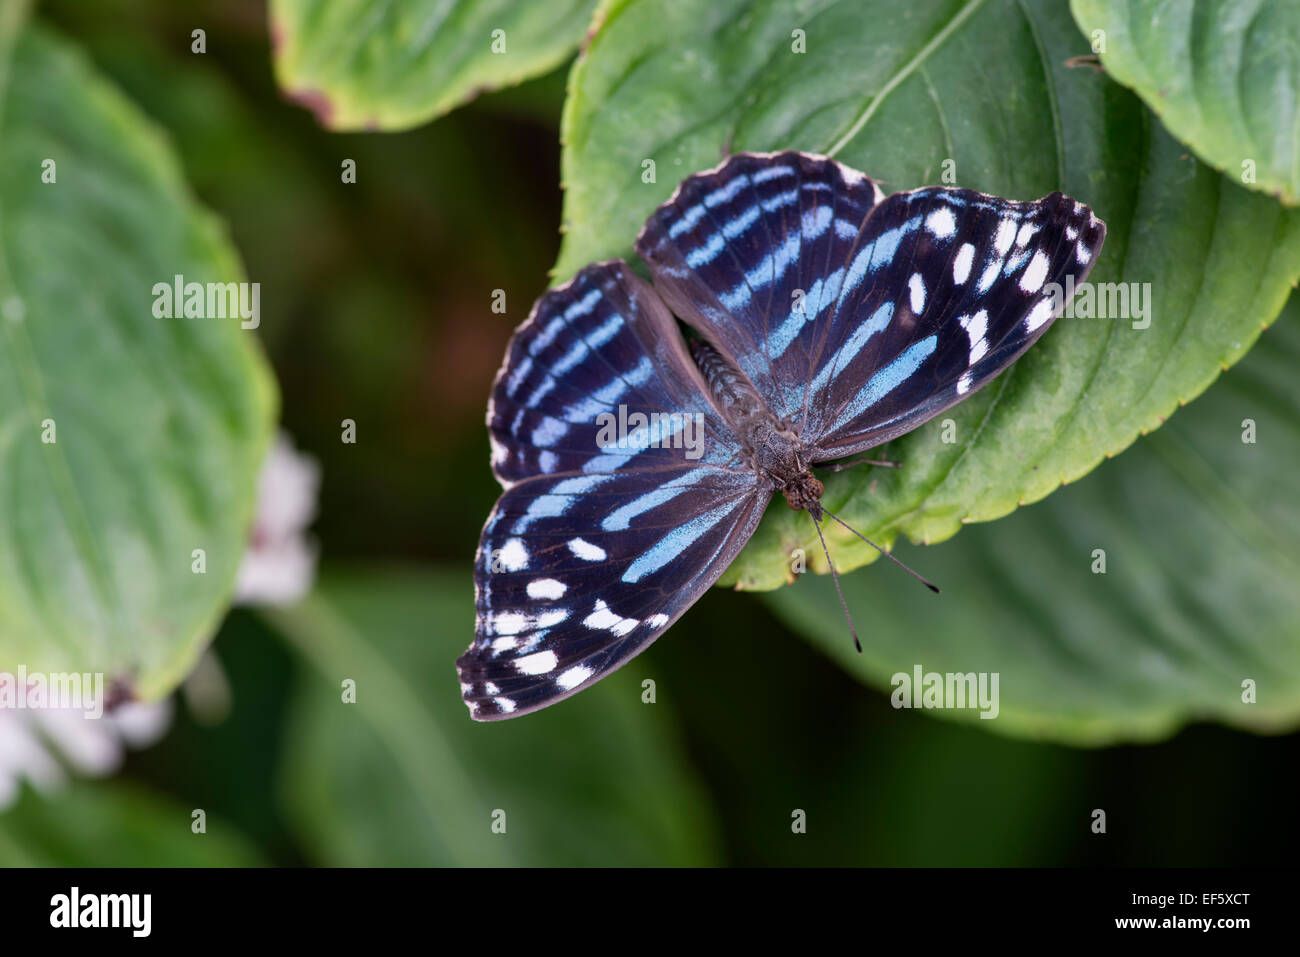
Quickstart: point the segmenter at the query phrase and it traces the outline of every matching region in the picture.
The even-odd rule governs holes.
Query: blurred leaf
[[[1090,37],[1103,30],[1105,46],[1099,57],[1108,75],[1136,92],[1155,111],[1172,134],[1190,146],[1202,160],[1237,181],[1279,197],[1293,205],[1300,201],[1300,128],[1294,120],[1300,112],[1300,8],[1293,0],[1239,0],[1230,4],[1178,0],[1071,0],[1072,12],[1081,29]]]
[[[340,159],[323,169],[318,159],[326,153],[319,142],[297,143],[290,138],[295,131],[324,136],[313,124],[286,124],[283,106],[273,98],[260,102],[255,91],[240,91],[216,57],[196,57],[185,48],[159,47],[147,33],[137,30],[117,32],[103,26],[87,50],[99,67],[142,110],[163,128],[173,143],[188,183],[206,204],[219,211],[248,273],[274,294],[262,297],[258,337],[272,355],[294,309],[303,308],[295,294],[302,288],[319,289],[321,273],[339,272],[323,259],[342,232],[359,227],[356,221],[341,223],[338,213]],[[277,112],[269,120],[253,108],[256,104]],[[285,255],[286,237],[292,236],[293,255]]]
[[[922,543],[947,539],[966,523],[996,519],[1086,474],[1206,388],[1223,368],[1239,359],[1280,309],[1300,270],[1300,218],[1185,155],[1134,96],[1089,68],[1071,69],[1065,61],[1089,50],[1063,4],[1046,0],[1011,3],[773,2],[694,0],[666,6],[644,0],[614,2],[573,75],[564,121],[565,241],[555,275],[561,280],[589,261],[628,255],[644,220],[686,174],[715,165],[725,151],[791,148],[831,153],[897,191],[939,181],[946,160],[954,160],[957,184],[1024,201],[1059,188],[1093,206],[1110,228],[1092,282],[1141,283],[1151,325],[1136,330],[1127,319],[1063,319],[1012,369],[943,417],[886,447],[882,455],[905,464],[901,470],[859,468],[828,476],[825,503],[869,537],[888,545],[901,533]],[[825,567],[810,518],[782,506],[770,509],[757,533],[721,582],[770,589],[788,580],[791,551],[802,547],[815,569]],[[837,528],[831,533],[843,569],[873,561],[877,553]],[[642,183],[643,160],[656,160],[657,183]],[[795,29],[805,31],[807,53],[791,52]],[[954,422],[956,442],[940,440],[945,419]]]
[[[289,97],[312,109],[323,126],[337,130],[401,130],[425,123],[488,89],[511,85],[549,71],[570,55],[582,38],[597,0],[556,0],[544,4],[504,0],[271,0],[270,13],[277,79]]]
[[[931,713],[1005,733],[1082,744],[1159,739],[1189,720],[1213,720],[1255,731],[1284,731],[1300,723],[1300,544],[1294,532],[1300,525],[1300,392],[1294,379],[1300,364],[1300,300],[1293,299],[1282,320],[1208,395],[1114,463],[1043,503],[992,526],[971,529],[943,548],[912,552],[906,557],[947,587],[938,598],[902,580],[895,569],[871,569],[842,580],[866,650],[855,655],[833,587],[824,579],[805,581],[771,596],[773,607],[863,682],[888,690],[891,675],[922,665],[926,672],[1000,672],[1000,716],[990,721],[966,710]],[[1242,703],[1244,680],[1256,682],[1258,704]],[[1093,574],[1097,548],[1105,551],[1105,574]],[[1256,443],[1243,442],[1246,420],[1252,420]]]
[[[15,806],[0,814],[0,866],[83,867],[250,867],[264,863],[256,849],[239,833],[209,815],[203,835],[192,832],[192,809],[121,784],[79,782],[46,795],[27,788]]]
[[[541,865],[688,865],[714,861],[713,830],[692,777],[685,769],[668,705],[641,703],[641,675],[631,667],[568,703],[520,721],[474,724],[461,702],[453,662],[469,642],[474,617],[472,579],[468,566],[463,572],[356,572],[329,576],[305,604],[269,617],[316,668],[298,699],[288,745],[285,791],[291,816],[321,863],[340,865],[520,864]],[[342,681],[356,682],[356,704],[342,704]],[[492,833],[493,813],[505,811],[506,834]]]
[[[228,282],[242,279],[238,262],[216,221],[191,198],[170,149],[156,130],[73,50],[45,30],[30,28],[10,51],[0,43],[0,74],[7,68],[8,86],[0,90],[0,308],[0,336],[7,358],[0,366],[0,477],[0,648],[0,669],[24,663],[33,671],[103,671],[112,679],[128,679],[142,698],[161,697],[188,671],[228,603],[251,520],[257,470],[270,436],[275,404],[274,386],[253,336],[235,319],[155,319],[152,287],[182,274],[190,282]],[[192,551],[206,551],[206,574],[192,573]],[[55,161],[56,182],[42,182],[46,159]],[[53,420],[56,441],[46,443],[46,420]]]
[[[419,130],[382,136],[330,133],[279,100],[261,79],[249,90],[247,82],[265,56],[265,38],[208,31],[210,56],[195,56],[175,41],[176,13],[148,32],[135,23],[115,32],[107,6],[86,26],[84,0],[60,0],[65,19],[93,38],[93,59],[145,110],[170,132],[193,188],[227,223],[249,276],[262,283],[262,320],[256,334],[270,356],[285,400],[283,425],[321,464],[325,478],[316,530],[328,553],[405,555],[456,560],[467,554],[499,489],[485,468],[468,483],[464,473],[441,467],[448,460],[487,461],[483,403],[511,329],[521,321],[555,259],[560,201],[556,140],[564,87],[561,72],[494,94]],[[358,421],[365,455],[338,441],[341,419]],[[493,288],[507,291],[510,309],[500,316],[488,309]],[[358,182],[340,185],[340,158],[356,159]],[[550,110],[549,125],[513,118],[527,111],[534,118]],[[487,169],[484,154],[511,158]],[[445,502],[469,497],[465,508],[448,509]],[[156,5],[158,0],[132,0],[134,6]]]

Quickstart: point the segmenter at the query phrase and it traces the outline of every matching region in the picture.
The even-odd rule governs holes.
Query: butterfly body
[[[932,187],[886,196],[865,176],[823,156],[788,152],[732,155],[716,169],[690,176],[652,216],[635,244],[655,283],[646,283],[619,260],[594,264],[543,296],[512,339],[488,405],[493,470],[504,489],[483,530],[476,561],[477,636],[457,663],[463,698],[477,721],[524,715],[575,694],[626,663],[663,633],[726,569],[752,535],[774,493],[821,522],[823,486],[811,469],[874,448],[919,426],[993,380],[1046,331],[1065,303],[1054,289],[1073,289],[1087,278],[1106,230],[1086,206],[1056,192],[1034,202],[1015,202],[967,190]]]
[[[781,420],[765,403],[755,387],[715,349],[701,339],[691,342],[692,354],[705,377],[715,404],[740,441],[740,457],[758,474],[760,484],[771,490],[812,489],[807,480],[817,481],[812,475],[803,444],[790,424]],[[820,483],[817,483],[817,499],[821,495]]]

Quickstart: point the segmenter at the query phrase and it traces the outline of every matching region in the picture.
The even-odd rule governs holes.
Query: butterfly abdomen
[[[704,376],[716,405],[730,424],[761,417],[765,412],[770,415],[757,391],[745,378],[742,373],[723,357],[717,350],[702,339],[692,339],[690,344],[693,357]]]

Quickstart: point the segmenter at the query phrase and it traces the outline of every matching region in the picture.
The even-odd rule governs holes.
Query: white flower
[[[281,431],[263,466],[260,476],[255,519],[249,546],[238,573],[234,600],[236,604],[266,605],[291,604],[306,595],[314,581],[317,558],[317,547],[306,539],[304,531],[315,517],[321,470],[315,459],[297,452],[287,434]]]
[[[0,811],[16,801],[23,780],[46,792],[63,784],[69,772],[91,777],[112,775],[122,766],[127,748],[142,749],[159,741],[172,722],[173,704],[170,698],[156,703],[125,702],[98,718],[89,718],[83,710],[68,708],[0,708]],[[289,437],[282,431],[260,471],[256,514],[249,545],[238,573],[234,600],[238,604],[289,604],[309,592],[315,577],[317,549],[303,534],[315,515],[321,471],[314,459],[296,452]],[[219,664],[209,651],[184,685],[195,718],[208,722],[220,720],[229,708],[229,690]]]
[[[138,749],[150,746],[162,737],[172,721],[172,703],[169,699],[155,703],[126,702],[98,718],[87,717],[85,710],[71,708],[41,709],[0,708],[0,810],[7,808],[17,797],[23,779],[40,790],[52,790],[63,784],[69,771],[89,777],[107,776],[121,768],[127,746]]]

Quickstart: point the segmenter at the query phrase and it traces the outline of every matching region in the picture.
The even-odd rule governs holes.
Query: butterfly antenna
[[[821,510],[860,539],[875,549],[883,556],[892,561],[936,594],[940,594],[940,589],[892,554],[880,546],[868,539],[859,532],[828,509],[822,506]],[[823,548],[827,547],[823,538]],[[819,527],[819,537],[821,532]]]
[[[838,574],[831,558],[822,531],[821,524],[814,516],[814,523],[834,581],[835,587],[857,651],[862,654],[862,647],[839,582]]]

